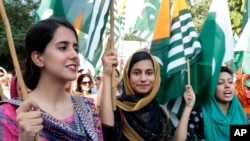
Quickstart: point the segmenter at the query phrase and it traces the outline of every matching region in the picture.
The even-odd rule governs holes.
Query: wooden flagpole
[[[18,61],[15,49],[13,40],[10,27],[7,15],[6,14],[5,8],[4,7],[3,2],[4,1],[0,0],[0,11],[6,31],[8,43],[11,55],[15,69],[16,74],[18,79],[18,82],[21,88],[22,95],[24,100],[28,98],[28,96],[25,84],[24,83],[20,67]]]
[[[15,49],[13,40],[10,26],[9,22],[5,9],[4,5],[2,0],[0,0],[0,12],[3,22],[5,26],[7,37],[9,47],[12,59],[14,65],[15,71],[17,78],[19,84],[21,89],[23,99],[25,100],[29,98],[28,97],[26,86],[23,79],[22,74],[17,57]],[[38,135],[36,135],[35,141],[39,141]]]
[[[110,46],[111,44],[110,48],[113,49],[114,49],[114,1],[116,0],[111,0],[110,7],[110,38],[111,42],[110,40],[111,43]],[[116,110],[116,86],[115,79],[116,67],[114,66],[112,66],[112,74],[111,87],[112,85],[111,90],[111,95],[112,107],[113,111]]]
[[[191,82],[190,77],[190,65],[188,57],[187,60],[187,71],[188,81],[188,85],[191,85],[191,83],[190,80]]]
[[[4,100],[5,96],[3,91],[2,84],[0,84],[0,95],[1,101]]]

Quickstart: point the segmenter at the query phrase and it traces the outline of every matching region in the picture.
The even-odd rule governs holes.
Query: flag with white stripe
[[[108,19],[110,4],[111,0],[95,0],[94,3],[93,8],[88,35],[87,45],[85,49],[83,49],[87,52],[84,52],[84,56],[89,60],[94,67],[95,67],[103,49],[102,42],[102,38],[106,24]]]
[[[139,5],[138,4],[139,11],[140,11],[135,25],[133,31],[134,35],[143,39],[147,41],[147,42],[151,42],[153,38],[153,34],[155,26],[158,10],[160,5],[160,1],[158,0],[144,0],[143,4]]]
[[[173,6],[173,12],[172,17],[170,38],[169,45],[168,54],[167,58],[168,58],[167,70],[166,71],[168,79],[167,80],[166,91],[164,99],[166,103],[164,104],[168,109],[170,113],[170,122],[172,126],[176,127],[179,122],[179,116],[181,115],[184,104],[183,98],[183,94],[185,90],[185,87],[188,83],[187,78],[188,80],[187,73],[187,58],[189,61],[190,72],[191,78],[191,84],[195,92],[198,91],[198,85],[196,77],[197,71],[197,66],[195,62],[199,59],[201,51],[201,45],[198,39],[198,36],[193,23],[192,17],[185,0],[175,0]]]
[[[169,78],[171,75],[184,69],[186,69],[186,59],[190,60],[191,64],[196,60],[198,55],[201,51],[201,46],[199,41],[198,40],[198,36],[196,31],[195,30],[194,25],[191,14],[185,2],[186,1],[179,0],[175,0],[173,6],[174,8],[172,21],[171,28],[170,46],[168,54],[169,63],[167,67],[167,73]]]

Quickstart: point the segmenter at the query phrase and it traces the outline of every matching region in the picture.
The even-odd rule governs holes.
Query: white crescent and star
[[[143,11],[146,7],[151,7],[152,8],[156,11],[157,10],[156,7],[151,3],[148,2],[144,3],[142,7],[140,9],[140,13],[139,17],[142,21],[143,19],[142,13]]]

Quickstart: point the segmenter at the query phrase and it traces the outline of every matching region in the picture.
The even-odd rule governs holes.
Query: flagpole
[[[188,85],[191,85],[190,78],[190,68],[189,59],[187,57],[187,71],[188,81]]]
[[[123,43],[124,39],[123,41],[123,35],[121,38],[122,46],[122,50],[120,62],[120,68],[119,73],[120,71],[120,77],[122,75],[124,63],[124,57],[123,59],[124,53],[124,41]]]
[[[2,86],[2,84],[0,84],[0,95],[1,101],[4,100],[5,97],[4,94]]]
[[[116,110],[116,82],[115,84],[116,79],[115,81],[116,67],[114,66],[112,66],[112,74],[111,87],[112,85],[111,89],[111,93],[112,109],[115,110]],[[110,46],[111,44],[110,48],[113,49],[114,49],[114,1],[116,0],[111,0],[110,11],[110,38],[111,42]]]
[[[0,13],[6,30],[7,38],[10,51],[14,66],[16,75],[17,77],[18,83],[20,86],[22,94],[22,96],[24,100],[28,99],[28,96],[26,86],[23,79],[22,74],[18,61],[15,49],[13,40],[11,31],[9,22],[5,9],[4,5],[2,0],[0,0]],[[36,135],[35,141],[39,141],[38,135]]]

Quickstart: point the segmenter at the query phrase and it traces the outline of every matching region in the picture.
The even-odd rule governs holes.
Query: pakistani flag
[[[199,89],[197,97],[197,101],[201,103],[207,102],[210,98],[210,97],[214,96],[221,67],[225,62],[233,59],[233,55],[234,41],[232,31],[230,18],[228,5],[227,0],[213,0],[213,1],[210,7],[208,15],[201,30],[199,37],[200,41],[202,45],[202,55],[200,59],[199,57],[198,64],[198,75]]]
[[[247,24],[250,14],[250,4],[249,0],[243,0],[244,4],[243,3],[244,7],[243,16],[242,24],[241,28],[242,26],[242,29],[244,29],[246,24]]]
[[[77,29],[82,32],[86,34],[88,33],[89,26],[92,13],[93,6],[93,2],[89,2],[86,0],[74,0],[74,2],[73,2],[66,0],[42,0],[36,12],[36,22],[42,20],[42,19],[46,19],[50,17],[54,17],[66,19],[67,20],[73,24],[76,22],[74,21],[82,22],[82,26],[81,24]],[[82,21],[79,21],[79,18],[82,18]]]
[[[234,49],[234,55],[235,67],[236,67],[242,71],[242,73],[250,73],[250,65],[246,63],[248,63],[250,59],[250,21],[249,19],[241,35],[239,40],[236,45],[236,47]]]
[[[158,0],[144,0],[143,4],[139,5],[138,6],[140,12],[137,19],[136,23],[134,27],[133,32],[135,35],[136,36],[141,38],[147,41],[147,42],[151,42],[153,38],[153,34],[155,26],[157,16],[159,7],[160,5],[160,1]]]

